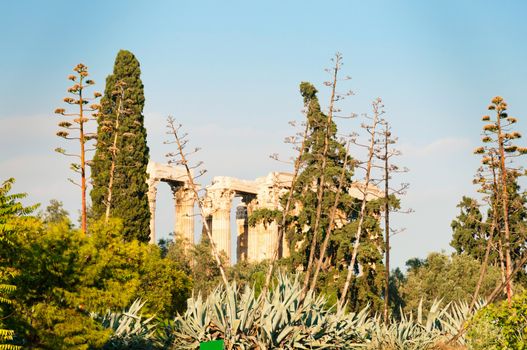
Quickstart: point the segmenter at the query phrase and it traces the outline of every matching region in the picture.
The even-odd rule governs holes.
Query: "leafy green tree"
[[[109,337],[110,332],[105,330],[89,317],[78,293],[84,275],[78,260],[85,260],[90,258],[80,254],[84,239],[80,231],[71,228],[66,221],[45,225],[35,218],[26,222],[21,228],[18,236],[16,254],[11,256],[12,263],[21,272],[15,280],[19,288],[16,298],[17,312],[18,316],[16,326],[23,338],[25,347],[36,349],[86,349],[90,347],[101,347]]]
[[[352,161],[349,156],[345,144],[338,138],[336,123],[322,112],[317,95],[318,91],[312,84],[304,82],[299,85],[306,109],[307,128],[304,151],[301,156],[302,165],[292,189],[294,208],[288,215],[286,225],[286,237],[291,248],[291,256],[287,260],[290,271],[307,270],[313,248],[315,257],[323,257],[319,283],[315,284],[317,290],[324,292],[332,303],[336,301],[346,279],[344,269],[351,256],[358,227],[358,214],[361,210],[361,202],[351,196],[344,189],[352,187]],[[366,204],[360,238],[361,244],[354,264],[351,289],[353,293],[362,295],[349,304],[352,308],[363,306],[369,303],[377,307],[381,305],[381,298],[383,269],[382,254],[384,245],[379,225],[380,202]],[[249,218],[250,225],[260,222],[281,221],[282,211],[255,210]],[[339,224],[330,230],[331,213],[335,204]],[[288,193],[281,198],[283,206],[288,197]],[[325,254],[321,254],[322,246],[326,246]],[[331,232],[325,245],[327,232]],[[339,188],[343,190],[336,196]]]
[[[120,218],[127,223],[123,230],[124,236],[128,239],[137,239],[144,242],[149,242],[149,225],[150,215],[147,196],[148,191],[146,170],[149,158],[149,149],[146,142],[146,131],[144,124],[143,108],[145,100],[139,62],[131,52],[124,50],[120,50],[116,58],[113,73],[107,77],[104,96],[101,100],[101,112],[98,119],[98,139],[92,167],[93,188],[91,192],[92,204],[95,217],[106,215],[108,190],[113,160],[114,165],[112,189],[111,212],[112,217]],[[115,94],[118,84],[125,84],[126,88],[122,94]],[[127,113],[120,113],[120,106],[119,101],[126,101]],[[118,151],[114,152],[113,141],[118,140],[116,147]],[[115,138],[115,133],[119,133],[121,137]],[[117,127],[107,128],[109,124]],[[119,123],[115,122],[119,117]]]
[[[481,213],[480,206],[475,199],[464,196],[458,206],[461,212],[451,223],[453,234],[451,245],[459,253],[466,253],[483,263],[487,242],[490,238],[490,230],[493,224],[493,212],[498,213],[495,222],[498,228],[494,231],[492,246],[496,247],[490,251],[489,263],[499,266],[500,262],[500,248],[505,240],[504,233],[504,222],[501,215],[502,211],[500,200],[492,193],[488,199],[490,208],[485,219]],[[507,188],[509,201],[508,211],[510,231],[510,238],[511,255],[514,261],[520,259],[526,251],[527,233],[527,196],[521,189],[515,177],[510,175]],[[521,271],[512,279],[525,285],[527,278],[525,271]]]
[[[21,347],[10,344],[5,344],[6,341],[13,342],[14,331],[4,328],[5,324],[9,321],[12,310],[13,300],[9,297],[18,289],[10,282],[21,272],[12,266],[6,256],[14,251],[16,247],[14,242],[16,238],[15,236],[17,232],[19,218],[30,214],[37,206],[25,207],[19,202],[27,195],[23,194],[10,194],[13,185],[15,180],[11,178],[2,183],[0,187],[0,249],[3,253],[0,257],[0,303],[6,306],[0,308],[0,343],[0,350],[14,350]]]
[[[416,310],[422,298],[424,308],[429,308],[433,301],[441,299],[446,303],[453,301],[465,300],[469,302],[475,289],[478,280],[481,263],[477,260],[470,256],[465,254],[456,254],[449,256],[443,253],[432,253],[423,261],[413,260],[412,266],[400,288],[399,292],[405,303],[405,311]],[[481,287],[481,295],[489,295],[501,281],[499,268],[495,266],[489,266]]]
[[[505,302],[492,304],[478,311],[474,318],[470,321],[467,334],[469,349],[480,350],[522,349],[527,348],[527,291],[514,297],[510,306]]]
[[[290,247],[299,247],[291,250],[292,257],[291,262],[296,266],[307,268],[313,235],[323,237],[329,222],[329,213],[335,198],[335,192],[327,190],[323,192],[319,232],[303,229],[307,227],[313,227],[317,216],[317,203],[318,187],[331,188],[337,188],[339,184],[341,171],[346,153],[345,147],[337,138],[337,126],[332,120],[328,126],[328,119],[322,111],[318,100],[316,88],[311,83],[303,82],[300,86],[300,92],[307,107],[306,115],[310,130],[306,142],[306,150],[303,154],[304,167],[300,173],[293,189],[294,195],[294,203],[299,210],[291,215],[289,228],[287,235]],[[346,230],[335,230],[326,257],[331,261],[335,262],[341,236]],[[339,210],[346,213],[350,212],[353,199],[345,192],[340,197]],[[321,168],[322,157],[327,127],[329,136],[324,177]],[[349,188],[351,184],[351,171],[347,170],[345,175],[343,188]],[[320,244],[316,244],[314,249],[318,252]],[[321,177],[325,183],[321,184]]]
[[[457,207],[460,208],[460,214],[452,221],[451,225],[453,233],[451,244],[458,254],[464,253],[469,255],[478,260],[482,261],[485,251],[487,236],[487,230],[478,202],[471,198],[464,196]]]
[[[67,220],[45,224],[37,218],[29,218],[19,229],[15,243],[16,250],[5,257],[21,273],[15,277],[14,282],[20,289],[14,298],[17,312],[14,328],[25,340],[25,345],[38,349],[77,349],[100,348],[109,338],[111,333],[90,317],[90,312],[104,313],[109,309],[118,311],[128,307],[137,297],[147,302],[144,308],[145,314],[171,317],[175,312],[183,310],[192,290],[192,281],[185,273],[179,270],[173,261],[161,258],[161,250],[157,246],[144,244],[136,240],[125,241],[122,234],[123,228],[119,220],[112,219],[106,225],[102,220],[92,223],[89,236],[83,236],[80,231],[71,228]]]
[[[201,242],[185,250],[186,243],[181,240],[177,240],[168,244],[166,258],[174,262],[179,270],[185,271],[191,276],[193,283],[195,293],[200,293],[203,295],[207,295],[222,282],[221,273],[218,265],[213,257],[211,244],[207,236],[203,234]],[[224,263],[227,259],[223,253],[220,257]]]
[[[69,220],[69,214],[64,208],[62,202],[55,199],[52,199],[44,212],[40,214],[40,217],[44,223],[56,223],[61,222],[65,220]]]

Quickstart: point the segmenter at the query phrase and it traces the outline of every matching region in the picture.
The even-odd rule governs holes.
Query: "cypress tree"
[[[312,84],[304,82],[300,84],[300,91],[307,109],[306,116],[309,130],[302,161],[304,165],[299,174],[298,179],[293,189],[297,211],[290,219],[291,226],[288,231],[289,247],[297,247],[291,251],[291,260],[295,269],[300,265],[306,270],[313,235],[319,235],[314,250],[318,258],[322,242],[328,232],[331,209],[335,202],[336,192],[342,180],[342,189],[349,189],[353,183],[353,170],[349,164],[354,162],[349,160],[347,166],[345,159],[349,156],[344,142],[338,139],[337,124],[332,120],[328,120],[327,114],[322,111],[317,95],[318,91]],[[362,274],[354,277],[351,289],[354,301],[349,304],[350,309],[358,310],[368,303],[375,310],[380,310],[382,306],[381,295],[384,275],[382,257],[383,239],[379,224],[380,207],[381,201],[377,200],[367,204],[362,230],[361,243],[356,263],[356,271],[361,266]],[[335,228],[330,237],[325,259],[330,265],[321,271],[320,280],[317,289],[329,296],[336,299],[346,277],[343,263],[350,260],[358,224],[357,214],[360,210],[360,201],[352,197],[347,190],[342,190],[337,202],[337,210],[348,220]],[[313,228],[316,219],[317,191],[319,186],[323,186],[322,207],[319,229],[314,233]],[[324,155],[324,142],[329,135],[328,152]],[[322,165],[324,156],[327,164]]]
[[[140,63],[130,51],[120,50],[116,57],[113,73],[107,77],[104,96],[101,100],[101,112],[98,118],[98,139],[95,155],[92,166],[92,175],[93,187],[91,194],[94,217],[102,217],[106,210],[112,157],[115,157],[115,166],[112,190],[111,213],[112,217],[122,218],[124,224],[124,234],[127,239],[137,239],[147,243],[149,239],[149,225],[150,215],[147,196],[148,191],[146,170],[149,158],[149,149],[146,142],[146,131],[144,124],[143,108],[145,100],[143,84],[140,77]],[[119,106],[118,99],[124,100],[128,113],[120,115],[119,128],[108,128],[107,125],[115,125]],[[118,142],[116,152],[112,152],[112,143],[115,133],[119,133]],[[125,85],[124,97],[115,93],[119,84]]]
[[[300,86],[300,91],[307,109],[307,122],[309,126],[309,135],[306,141],[303,162],[304,166],[299,175],[294,190],[294,199],[300,209],[292,221],[294,225],[288,236],[291,248],[301,244],[300,248],[292,251],[292,263],[306,266],[310,250],[310,245],[313,235],[316,234],[323,238],[329,222],[329,213],[334,202],[335,190],[339,185],[341,171],[346,153],[345,146],[337,138],[337,125],[331,120],[329,127],[327,117],[322,111],[317,96],[317,90],[311,83],[303,82]],[[322,201],[322,215],[318,233],[303,229],[307,227],[312,228],[316,218],[317,196],[317,190],[319,186],[324,186]],[[338,209],[349,213],[353,200],[347,193],[342,193]],[[342,230],[336,230],[335,237],[331,240],[327,255],[331,261],[335,261],[335,256],[338,244],[336,240]],[[322,155],[327,129],[329,129],[329,146],[326,156],[326,164],[323,177],[321,164],[323,155]],[[349,188],[351,184],[351,171],[347,170],[345,176],[343,188]],[[315,248],[318,254],[319,244]],[[324,184],[320,183],[324,177]]]

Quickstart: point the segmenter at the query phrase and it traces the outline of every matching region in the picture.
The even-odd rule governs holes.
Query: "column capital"
[[[236,192],[234,190],[227,188],[220,188],[222,189],[207,190],[207,197],[210,201],[212,211],[218,210],[222,210],[229,211],[231,210],[232,199],[234,198]]]

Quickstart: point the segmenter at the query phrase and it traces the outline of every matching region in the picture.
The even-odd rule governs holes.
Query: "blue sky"
[[[268,154],[276,152],[288,157],[289,148],[281,142],[291,131],[287,121],[300,118],[301,100],[298,94],[298,83],[307,80],[319,86],[321,102],[327,101],[327,92],[322,86],[329,60],[336,51],[344,53],[344,73],[354,78],[345,86],[356,93],[341,106],[347,112],[364,113],[369,111],[372,98],[382,97],[403,153],[398,162],[412,171],[400,179],[412,185],[403,202],[416,213],[395,218],[396,225],[407,229],[394,238],[393,259],[399,267],[409,258],[448,248],[451,234],[449,224],[457,212],[456,205],[463,194],[474,195],[475,189],[470,183],[479,161],[470,153],[479,141],[480,119],[491,97],[502,94],[509,103],[511,113],[519,118],[518,131],[526,132],[527,50],[527,25],[524,20],[527,4],[523,1],[395,1],[272,1],[258,2],[236,1],[2,1],[0,5],[0,178],[16,177],[18,191],[29,192],[29,201],[45,203],[54,197],[62,200],[69,211],[76,215],[79,191],[66,181],[68,174],[66,161],[52,151],[56,146],[65,146],[54,135],[56,119],[51,112],[60,105],[68,83],[66,77],[78,61],[88,65],[99,90],[103,90],[105,77],[110,73],[118,49],[131,49],[141,62],[146,99],[145,117],[152,160],[161,161],[168,150],[164,145],[164,118],[170,113],[184,124],[194,143],[203,149],[199,158],[205,161],[210,176],[224,175],[250,179],[287,167],[269,159]],[[173,218],[168,187],[159,194],[158,228],[165,233],[169,231]],[[355,130],[357,123],[342,121],[341,130]]]

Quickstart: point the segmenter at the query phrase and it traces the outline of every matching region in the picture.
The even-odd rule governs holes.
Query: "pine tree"
[[[94,214],[97,218],[105,215],[107,209],[108,191],[111,176],[112,160],[114,161],[111,208],[111,216],[121,218],[125,224],[123,233],[127,239],[137,239],[144,242],[148,242],[150,233],[149,228],[150,215],[147,196],[148,191],[146,170],[149,158],[149,151],[146,141],[146,131],[144,124],[143,108],[145,101],[139,62],[130,51],[120,50],[116,57],[113,74],[107,76],[104,96],[101,100],[101,111],[98,121],[98,139],[92,167],[93,188],[91,195]],[[125,99],[129,113],[119,115],[119,101]],[[126,89],[123,96],[115,93],[118,84],[126,83]],[[116,146],[117,152],[112,152],[116,132],[120,135]],[[120,126],[117,128],[107,128],[108,124]],[[119,116],[119,123],[114,123]]]

